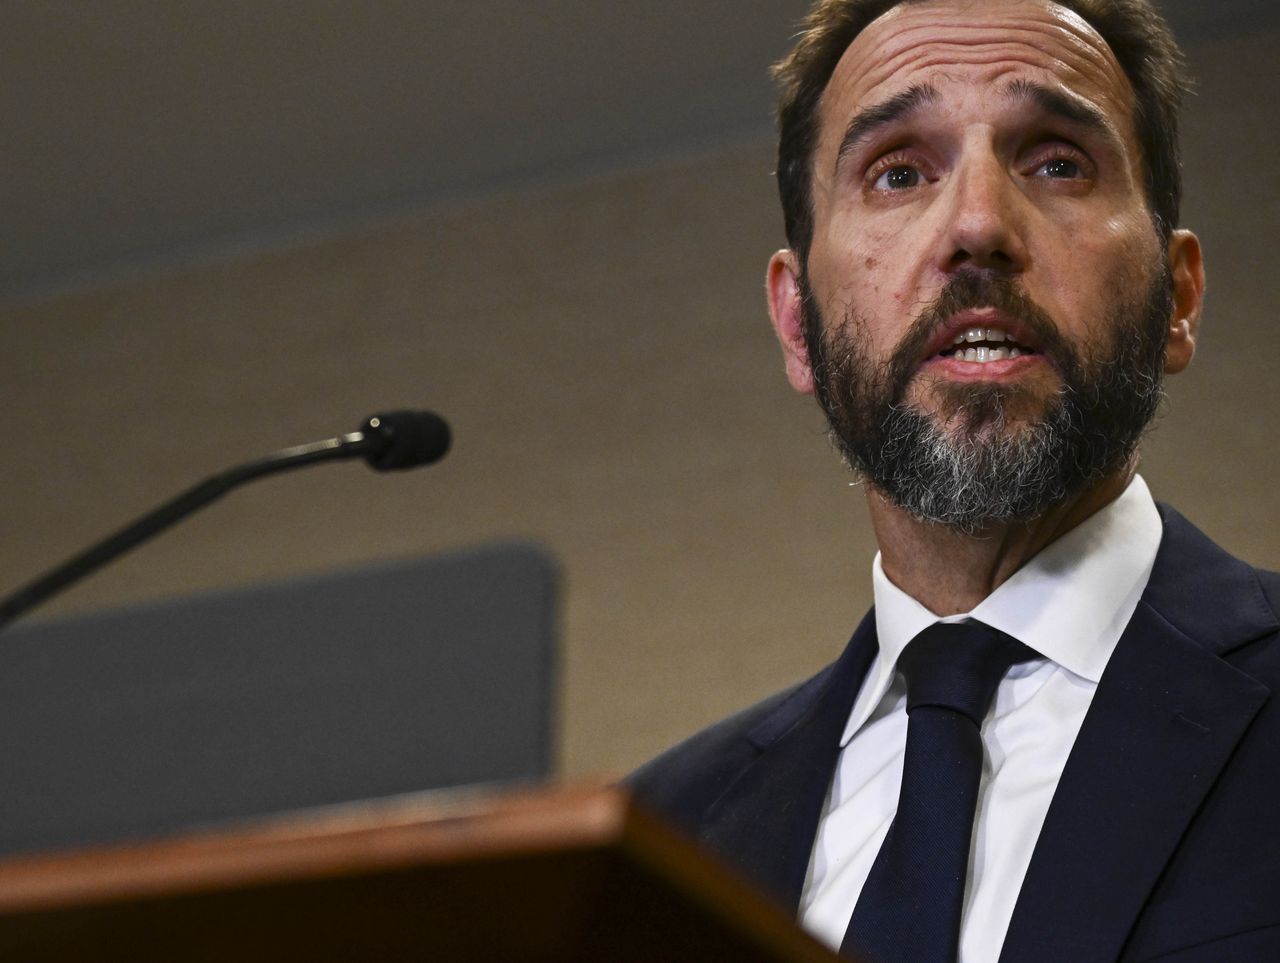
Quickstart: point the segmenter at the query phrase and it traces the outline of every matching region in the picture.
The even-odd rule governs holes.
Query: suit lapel
[[[1220,657],[1277,627],[1275,616],[1262,600],[1254,572],[1216,547],[1176,514],[1167,513],[1165,535],[1147,591],[1108,664],[1063,773],[1043,827],[1007,933],[1001,961],[1068,960],[1078,963],[1115,960],[1180,838],[1238,742],[1270,691]]]
[[[839,751],[839,741],[854,700],[877,649],[873,611],[865,617],[838,661],[799,689],[746,734],[759,753],[710,809],[700,835],[714,850],[726,854],[749,877],[789,909],[798,906],[816,829]]]

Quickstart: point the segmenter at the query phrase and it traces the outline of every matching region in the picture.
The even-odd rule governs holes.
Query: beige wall
[[[830,452],[812,403],[788,393],[760,297],[763,266],[781,234],[770,175],[771,144],[757,143],[609,178],[482,199],[290,250],[185,269],[3,309],[0,321],[1,396],[9,437],[0,466],[0,584],[5,590],[212,471],[277,447],[352,429],[366,413],[393,406],[435,407],[454,423],[457,448],[440,467],[392,478],[347,465],[269,481],[235,495],[76,589],[46,611],[54,614],[523,535],[543,540],[561,559],[568,579],[563,621],[562,770],[569,774],[627,769],[683,734],[816,668],[836,655],[870,598],[867,569],[874,550],[858,494]],[[1188,117],[1188,222],[1205,238],[1211,282],[1200,359],[1171,385],[1170,414],[1150,442],[1145,472],[1153,488],[1230,548],[1255,562],[1280,568],[1274,452],[1280,275],[1270,257],[1280,224],[1274,35],[1198,49],[1201,90]]]

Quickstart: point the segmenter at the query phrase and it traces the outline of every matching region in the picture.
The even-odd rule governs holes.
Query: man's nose
[[[956,168],[944,190],[943,221],[938,252],[938,268],[945,273],[975,268],[1013,274],[1023,272],[1027,263],[1027,248],[1025,243],[1026,199],[1008,168],[994,155],[968,159]]]

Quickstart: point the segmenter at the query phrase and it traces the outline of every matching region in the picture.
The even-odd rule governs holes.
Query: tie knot
[[[979,728],[1001,679],[1012,665],[1035,657],[1035,653],[1021,642],[980,622],[969,621],[956,623],[935,623],[914,637],[904,649],[898,664],[907,681],[908,694],[907,713],[922,705],[936,706],[963,713]]]

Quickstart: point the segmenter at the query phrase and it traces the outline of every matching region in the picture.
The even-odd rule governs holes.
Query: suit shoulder
[[[625,778],[622,784],[643,804],[687,830],[694,830],[701,815],[729,788],[733,780],[760,751],[749,736],[753,730],[795,695],[820,681],[828,669],[814,678],[783,690],[702,730],[643,765]]]
[[[1229,553],[1167,505],[1158,505],[1164,524],[1164,534],[1142,599],[1172,625],[1213,652],[1229,654],[1244,644],[1272,638],[1280,627],[1280,576],[1255,567]]]

